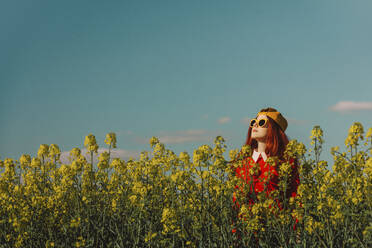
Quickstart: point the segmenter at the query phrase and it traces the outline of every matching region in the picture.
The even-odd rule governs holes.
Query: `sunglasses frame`
[[[256,125],[256,122],[258,127],[263,127],[261,128],[266,127],[267,127],[268,119],[269,118],[262,118],[259,120],[255,118],[254,118],[250,120],[250,127],[254,127],[255,123]],[[263,125],[259,125],[259,123],[262,119],[263,120],[265,121]],[[252,121],[255,120],[255,122],[252,126]]]

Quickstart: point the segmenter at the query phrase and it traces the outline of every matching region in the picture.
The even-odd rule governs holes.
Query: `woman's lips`
[[[253,132],[259,132],[257,130],[253,130]]]

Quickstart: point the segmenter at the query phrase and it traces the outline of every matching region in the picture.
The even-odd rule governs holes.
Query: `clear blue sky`
[[[192,151],[202,144],[212,145],[215,137],[220,134],[227,140],[228,150],[239,148],[245,140],[248,128],[247,120],[255,116],[260,109],[271,106],[278,109],[290,122],[286,132],[290,139],[297,139],[309,147],[311,128],[319,124],[324,132],[325,148],[321,158],[332,162],[329,147],[338,145],[342,148],[350,125],[356,121],[361,122],[366,130],[372,126],[372,0],[257,1],[11,1],[0,2],[0,160],[9,157],[16,159],[25,152],[34,156],[41,144],[58,144],[63,152],[67,152],[75,147],[83,148],[84,137],[93,132],[102,148],[106,132],[116,132],[118,141],[117,153],[126,160],[144,150],[150,151],[149,139],[156,135],[173,152]]]

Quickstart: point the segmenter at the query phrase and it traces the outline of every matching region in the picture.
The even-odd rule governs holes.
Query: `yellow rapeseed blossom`
[[[40,168],[41,164],[41,162],[39,158],[32,158],[31,165],[32,168]]]
[[[116,148],[116,134],[114,133],[110,133],[106,134],[106,137],[104,141],[108,146],[109,144],[112,148]]]
[[[75,247],[80,248],[78,247],[83,247],[87,244],[86,243],[85,239],[81,236],[79,236],[78,239],[79,240],[75,242]]]
[[[30,166],[31,162],[31,156],[27,154],[23,154],[20,158],[19,160],[20,164],[22,167],[24,169],[29,166]]]
[[[233,149],[229,151],[229,156],[231,160],[234,160],[236,157],[238,153],[238,149]]]
[[[152,148],[157,144],[159,143],[159,139],[156,137],[152,137],[150,140],[150,144]]]
[[[368,151],[359,148],[355,137],[362,139],[363,127],[354,123],[348,140],[355,145],[354,154],[341,153],[338,146],[331,149],[334,160],[331,171],[326,161],[308,158],[306,146],[296,140],[291,140],[286,148],[286,156],[298,158],[300,183],[295,197],[283,200],[283,191],[288,182],[281,179],[290,177],[292,167],[288,160],[280,164],[277,157],[268,157],[266,162],[279,171],[279,189],[271,192],[267,195],[265,191],[246,195],[251,185],[235,176],[240,170],[233,170],[224,157],[224,139],[219,135],[215,140],[215,148],[204,144],[194,151],[192,162],[186,150],[177,155],[154,137],[150,140],[154,157],[144,150],[138,160],[132,158],[125,162],[119,158],[110,159],[109,152],[100,153],[97,166],[87,162],[78,147],[70,150],[70,163],[56,164],[53,159],[61,153],[57,145],[41,145],[37,156],[23,155],[16,161],[8,158],[0,162],[0,222],[2,232],[0,238],[11,247],[36,246],[41,244],[47,247],[70,245],[80,247],[95,245],[102,246],[116,243],[121,246],[131,243],[138,246],[146,243],[147,247],[196,246],[241,246],[251,247],[258,243],[266,247],[295,246],[296,233],[301,233],[301,241],[317,246],[330,246],[329,239],[334,247],[354,245],[367,248],[372,237],[368,211],[371,200],[372,159]],[[227,152],[231,160],[236,159],[236,166],[242,166],[242,160],[252,152],[249,146],[242,146],[240,154],[237,149]],[[88,151],[95,152],[99,148],[93,135],[86,137],[84,144]],[[312,139],[319,148],[323,133],[319,126],[312,130]],[[256,163],[246,172],[253,176],[262,173],[260,165]],[[113,147],[117,137],[106,136],[105,143]],[[232,217],[236,218],[232,226],[242,234],[239,239],[231,231]],[[351,232],[345,233],[342,227],[345,223],[361,237]],[[233,195],[241,208],[232,208]],[[365,136],[368,141],[372,135],[371,127]],[[296,220],[300,222],[293,233],[293,226]],[[110,231],[110,235],[101,232],[103,227]],[[266,171],[264,176],[271,177],[271,171]],[[264,187],[271,186],[263,180]],[[277,198],[283,208],[278,207]],[[125,235],[124,239],[120,240],[120,235]]]
[[[45,243],[45,247],[48,248],[55,247],[55,243],[49,240]]]
[[[49,147],[48,151],[48,155],[51,159],[55,158],[57,162],[58,161],[60,160],[60,158],[61,152],[58,145],[54,144],[51,144]]]
[[[124,173],[126,168],[126,165],[124,161],[119,158],[114,158],[111,163],[110,166],[110,167],[115,169],[117,172]]]
[[[322,144],[324,143],[323,137],[322,139],[323,135],[323,130],[319,127],[321,126],[314,126],[314,127],[311,132],[311,137],[310,135],[311,143],[309,144],[314,145],[317,140],[320,144]]]
[[[174,231],[174,229],[177,227],[175,226],[176,220],[176,214],[173,208],[164,208],[162,214],[161,223],[163,223],[163,229],[162,233],[165,234]]]
[[[113,213],[114,212],[116,212],[117,208],[117,200],[116,199],[112,199],[111,205]]]
[[[363,140],[363,134],[364,132],[362,124],[358,122],[355,122],[350,128],[348,134],[348,135],[345,141],[345,145],[348,147],[352,147],[353,148],[358,145],[358,141],[359,139]]]
[[[150,232],[147,233],[145,237],[145,241],[146,243],[150,241],[156,237],[157,235],[157,233],[154,233],[150,231]]]
[[[187,165],[190,163],[190,155],[185,151],[186,152],[181,152],[179,156],[179,159]]]
[[[81,150],[78,148],[73,148],[70,152],[70,154],[69,152],[71,158],[74,159],[78,158],[81,154]]]
[[[79,227],[80,225],[81,220],[79,216],[78,218],[74,219],[72,219],[70,223],[70,227],[74,228],[75,227]]]
[[[290,176],[291,170],[291,164],[288,162],[283,162],[285,163],[281,163],[279,167],[279,176],[282,177]]]
[[[250,146],[248,145],[243,145],[242,148],[242,153],[248,156],[251,156],[253,151],[252,150]]]
[[[371,139],[372,137],[372,128],[371,126],[368,130],[366,135],[366,139],[369,139],[367,138]]]
[[[93,134],[89,134],[89,135],[85,137],[84,145],[87,149],[88,153],[91,152],[97,153],[98,151],[98,144],[96,142],[95,136]]]
[[[105,151],[100,154],[98,159],[99,161],[97,165],[99,169],[104,170],[102,169],[107,169],[109,166],[109,162],[110,154],[107,152]]]
[[[49,146],[46,144],[41,144],[37,153],[37,156],[41,159],[48,156],[48,154]]]

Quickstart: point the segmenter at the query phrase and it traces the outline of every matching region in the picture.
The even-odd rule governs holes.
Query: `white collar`
[[[256,163],[257,161],[258,160],[260,153],[264,161],[266,161],[267,157],[266,153],[264,152],[258,153],[260,152],[256,152],[256,150],[254,150],[252,156],[253,159]]]

